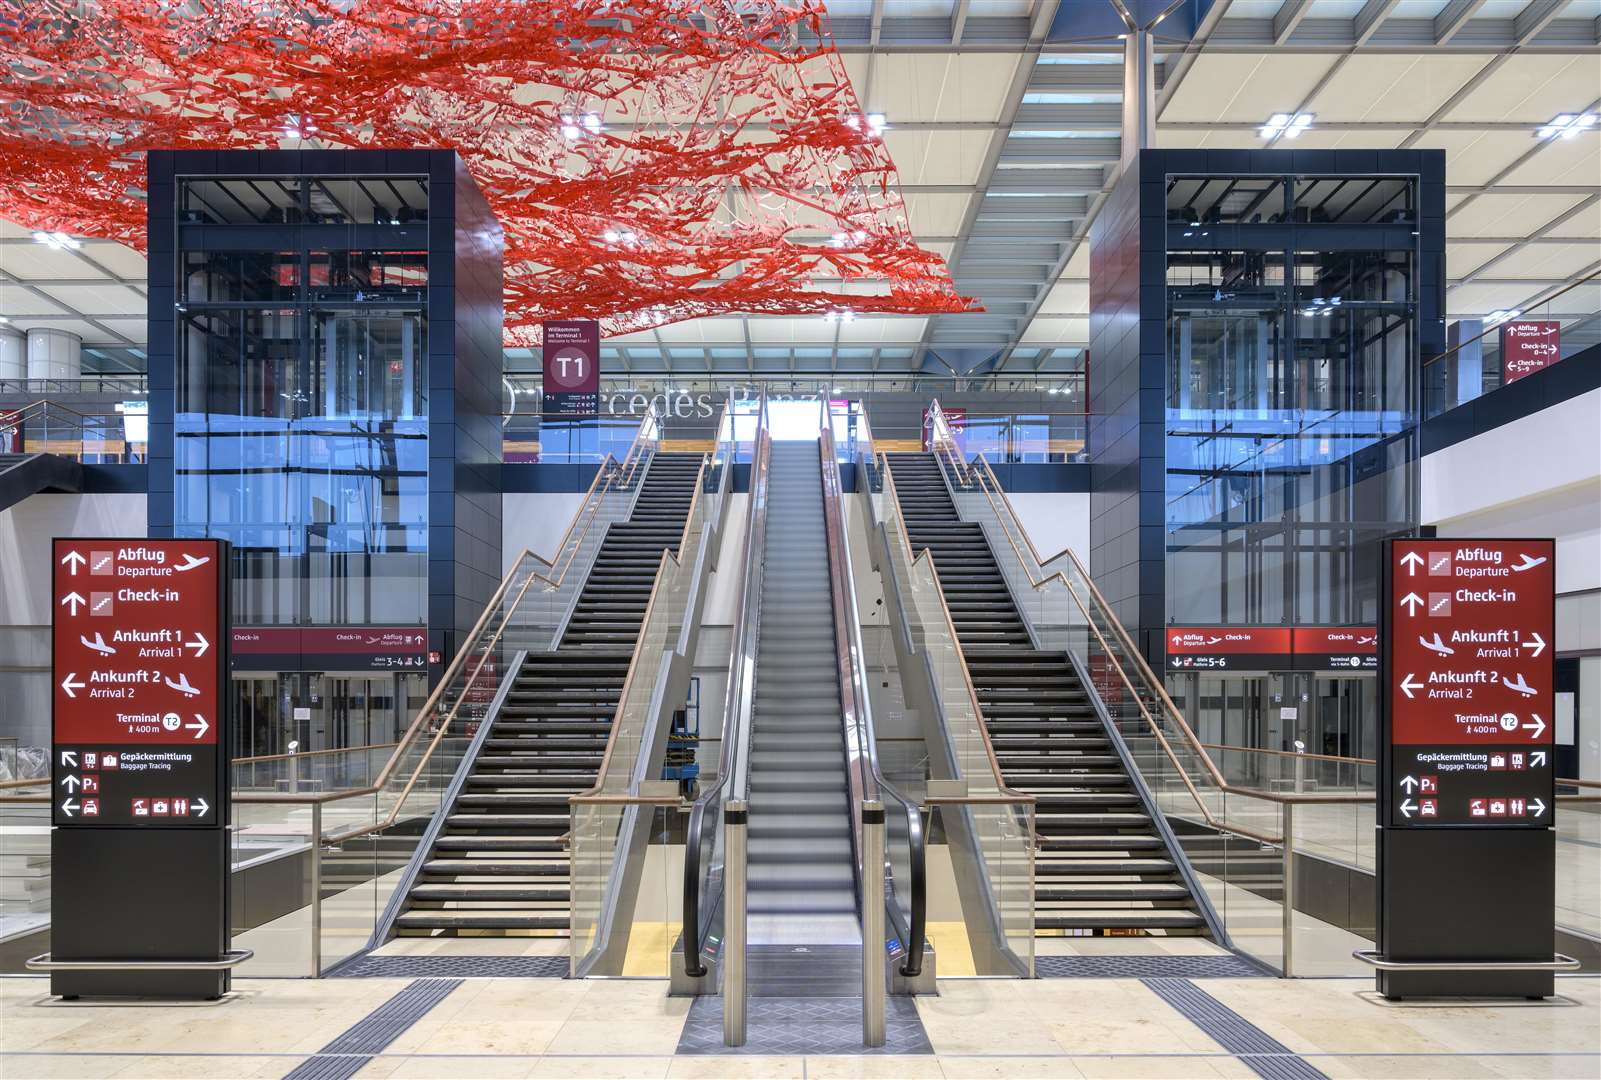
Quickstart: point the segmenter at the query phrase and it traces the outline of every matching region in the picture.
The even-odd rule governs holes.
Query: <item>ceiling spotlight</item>
[[[842,309],[830,310],[824,314],[824,320],[831,323],[836,322],[842,322],[847,323],[854,322],[855,318],[854,310],[848,309]]]
[[[573,116],[564,114],[561,118],[561,130],[563,137],[569,141],[575,141],[582,137],[583,130],[580,126],[580,121]]]
[[[1583,131],[1594,127],[1597,123],[1597,113],[1587,113],[1581,115],[1561,114],[1553,118],[1551,122],[1538,128],[1535,133],[1537,138],[1546,139],[1556,137],[1567,139],[1573,138]]]
[[[1522,313],[1520,309],[1497,309],[1489,314],[1485,320],[1488,325],[1492,326],[1515,320],[1521,317]]]
[[[842,232],[835,232],[830,239],[830,246],[837,248],[841,248],[845,246],[846,240],[846,234]]]
[[[1265,139],[1272,139],[1281,136],[1287,139],[1294,139],[1310,128],[1315,114],[1307,113],[1290,114],[1284,113],[1276,113],[1271,116],[1259,130],[1259,135]]]
[[[58,250],[76,249],[81,247],[81,242],[65,233],[57,232],[34,231],[33,236],[34,241]]]
[[[583,115],[582,122],[583,128],[591,134],[599,134],[604,128],[600,115],[594,112],[588,112]]]

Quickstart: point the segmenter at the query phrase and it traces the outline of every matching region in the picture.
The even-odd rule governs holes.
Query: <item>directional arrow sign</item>
[[[194,714],[195,722],[184,725],[186,729],[195,731],[194,739],[200,739],[211,726],[201,714]]]
[[[1534,751],[1530,753],[1530,766],[1542,766],[1546,764],[1548,759],[1546,751]]]
[[[1537,657],[1543,652],[1546,646],[1545,640],[1537,631],[1533,631],[1530,635],[1533,639],[1532,646],[1533,651],[1529,655]],[[1521,643],[1523,648],[1527,649],[1531,648],[1531,642],[1526,640]]]
[[[1418,609],[1426,605],[1425,600],[1414,593],[1408,593],[1400,602],[1401,606],[1406,607],[1409,614],[1415,615]]]
[[[204,798],[197,797],[191,801],[191,806],[195,811],[195,816],[202,817],[206,815],[210,808]]]
[[[60,766],[68,768],[76,768],[78,764],[77,752],[72,750],[62,750],[60,753]]]
[[[197,658],[204,655],[211,645],[202,633],[196,632],[195,639],[186,643],[186,647],[196,650],[195,655]]]
[[[76,615],[80,607],[87,603],[86,599],[75,591],[64,595],[60,601],[61,605],[68,606],[71,614]]]
[[[62,779],[61,784],[68,788],[69,792],[74,791],[81,782],[76,776],[70,774]]]
[[[1416,697],[1413,691],[1425,688],[1425,684],[1413,681],[1415,677],[1412,673],[1408,673],[1400,683],[1400,687],[1409,699]]]
[[[1409,797],[1401,802],[1399,808],[1404,817],[1410,818],[1417,807]]]
[[[75,800],[69,797],[62,802],[61,809],[66,816],[72,817],[78,806]]]
[[[1546,725],[1542,718],[1537,714],[1531,714],[1533,723],[1525,723],[1521,725],[1524,730],[1532,730],[1531,738],[1538,740],[1546,729]]]
[[[76,673],[72,672],[67,675],[60,685],[69,698],[76,698],[75,690],[84,688],[87,684],[76,680]]]
[[[1400,786],[1409,794],[1413,792],[1417,787],[1419,783],[1415,777],[1409,775],[1400,780]]]
[[[75,577],[79,566],[86,563],[87,559],[75,550],[70,550],[60,561],[61,564],[67,566],[71,575]]]
[[[1408,567],[1409,576],[1415,576],[1418,568],[1423,566],[1425,562],[1424,558],[1415,551],[1411,551],[1402,557],[1401,562]]]
[[[1540,798],[1536,798],[1529,801],[1529,808],[1533,816],[1537,817],[1542,816],[1546,808],[1546,804]]]

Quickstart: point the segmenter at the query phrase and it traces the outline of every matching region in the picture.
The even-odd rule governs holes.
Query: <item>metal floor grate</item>
[[[1186,979],[1178,978],[1146,978],[1141,982],[1265,1080],[1327,1080],[1326,1075],[1242,1016]]]
[[[1093,956],[1037,956],[1035,962],[1037,978],[1181,978],[1194,979],[1217,978],[1253,978],[1266,977],[1263,969],[1237,956],[1125,955],[1097,955]]]
[[[367,955],[354,958],[328,973],[328,977],[347,978],[412,978],[416,979],[469,978],[566,978],[570,969],[570,960],[564,956],[384,956]]]
[[[285,1080],[349,1080],[402,1034],[461,985],[461,980],[430,979],[415,982],[400,991],[378,1008],[348,1029],[286,1075]]]
[[[934,1053],[912,998],[892,995],[887,1001],[885,1046],[869,1049],[862,1045],[861,998],[748,998],[746,1045],[730,1048],[723,1044],[721,998],[714,995],[696,997],[686,1020],[676,1053],[683,1055],[831,1055],[872,1056]]]

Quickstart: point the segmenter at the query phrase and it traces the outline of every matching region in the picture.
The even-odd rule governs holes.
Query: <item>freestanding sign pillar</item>
[[[229,759],[225,701],[228,641],[228,544],[219,540],[56,539],[53,554],[52,954],[32,965],[50,971],[55,995],[216,998],[229,988]]]
[[[1550,540],[1389,540],[1384,549],[1378,799],[1378,955],[1358,954],[1378,966],[1377,987],[1385,996],[1550,996],[1553,991],[1554,891],[1553,653],[1554,647],[1554,543]]]

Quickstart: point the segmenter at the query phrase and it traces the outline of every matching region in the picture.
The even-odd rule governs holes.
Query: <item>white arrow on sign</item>
[[[76,768],[78,763],[77,752],[70,750],[62,750],[60,753],[60,763],[62,767]]]
[[[1536,798],[1529,801],[1529,808],[1534,816],[1538,817],[1543,815],[1546,807],[1542,800]]]
[[[1530,655],[1537,657],[1541,654],[1546,646],[1544,639],[1538,632],[1530,632],[1533,639],[1533,651]],[[1523,648],[1530,648],[1532,643],[1525,641],[1521,643]]]
[[[186,643],[186,647],[192,648],[196,650],[195,655],[197,657],[203,656],[209,648],[209,642],[204,635],[196,631],[195,640]]]
[[[76,776],[68,774],[61,782],[62,785],[68,788],[69,792],[75,791],[77,787],[81,782]]]
[[[87,599],[74,591],[69,593],[60,600],[61,605],[69,606],[71,614],[76,615],[79,607],[87,603]]]
[[[1530,766],[1541,766],[1546,764],[1547,760],[1547,754],[1543,751],[1535,751],[1530,753]]]
[[[1414,691],[1425,688],[1425,684],[1413,681],[1415,676],[1409,672],[1400,683],[1400,687],[1410,700],[1414,697]]]
[[[1417,609],[1425,606],[1426,602],[1415,593],[1408,593],[1400,602],[1401,606],[1407,608],[1408,614],[1416,614]]]
[[[210,808],[208,803],[202,798],[197,797],[191,801],[191,806],[195,811],[195,816],[205,816]]]
[[[71,798],[66,798],[60,807],[66,816],[72,817],[77,807],[76,801]]]
[[[200,739],[209,728],[209,724],[203,716],[197,713],[195,715],[195,723],[186,724],[184,728],[195,731],[194,739]]]
[[[1401,560],[1402,564],[1408,566],[1409,572],[1409,576],[1415,576],[1417,569],[1423,565],[1425,561],[1423,557],[1416,552],[1412,551],[1403,556]]]
[[[87,685],[80,681],[76,681],[76,672],[71,672],[63,681],[60,685],[70,698],[76,698],[75,690],[83,688]]]
[[[1419,784],[1416,778],[1409,775],[1400,780],[1400,786],[1409,794],[1413,792]]]
[[[69,572],[72,576],[76,576],[78,566],[86,563],[87,559],[75,550],[70,550],[60,561],[60,563],[69,567]]]
[[[1528,730],[1533,729],[1532,739],[1539,739],[1546,727],[1546,724],[1538,714],[1531,714],[1534,723],[1525,723],[1521,725],[1523,729]]]
[[[1405,818],[1410,818],[1413,812],[1416,808],[1411,799],[1404,799],[1399,808]]]

